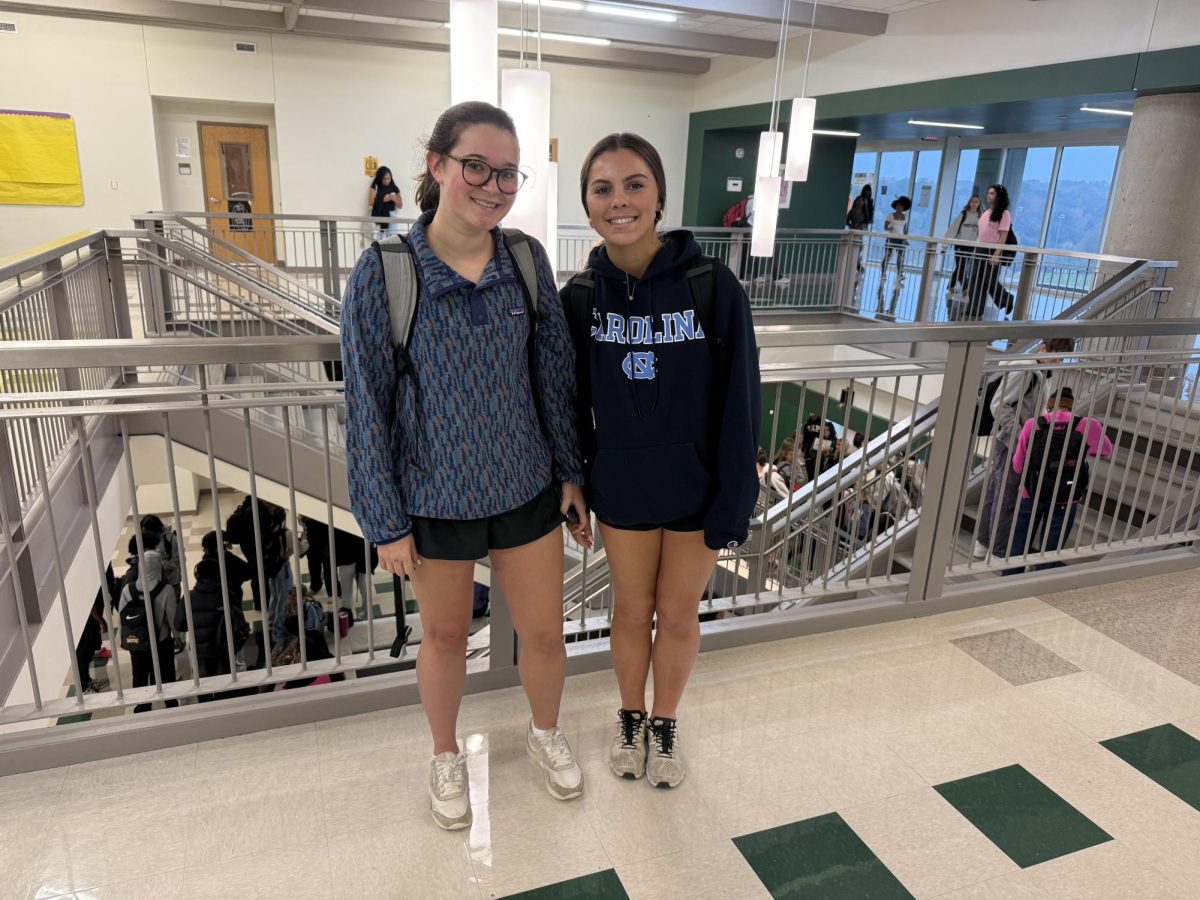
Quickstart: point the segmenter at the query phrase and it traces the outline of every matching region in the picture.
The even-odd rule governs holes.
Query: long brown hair
[[[444,156],[452,152],[464,130],[474,125],[487,124],[506,131],[516,137],[516,128],[511,116],[502,109],[482,101],[467,101],[448,108],[439,117],[429,138],[424,144],[426,151]],[[422,213],[437,208],[440,197],[440,187],[430,171],[428,165],[424,165],[421,174],[417,177],[416,202]]]
[[[586,155],[581,168],[580,179],[581,201],[586,215],[588,211],[587,192],[591,169],[597,158],[605,153],[628,149],[640,157],[647,166],[657,185],[659,209],[656,213],[656,221],[661,219],[666,202],[666,192],[665,171],[660,154],[650,142],[638,135],[630,133],[612,133],[599,140]]]

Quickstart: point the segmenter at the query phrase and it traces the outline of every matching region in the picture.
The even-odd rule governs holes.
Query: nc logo
[[[626,376],[632,380],[652,380],[656,378],[656,366],[655,353],[648,351],[643,352],[632,352],[626,355],[622,364],[622,370]]]

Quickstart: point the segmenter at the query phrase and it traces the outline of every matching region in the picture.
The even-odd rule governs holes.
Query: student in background
[[[403,198],[389,168],[381,165],[377,170],[372,180],[368,195],[368,204],[371,216],[375,218],[396,217],[403,206]],[[376,222],[377,237],[381,239],[399,233],[399,224],[384,225]]]
[[[972,195],[960,213],[950,225],[945,237],[956,240],[977,241],[979,232],[978,224],[981,214],[981,202],[978,195]],[[947,303],[949,304],[957,288],[966,288],[967,281],[975,248],[953,246],[952,251],[953,257],[953,268],[947,290]]]
[[[890,235],[885,242],[883,259],[881,264],[877,300],[877,318],[895,322],[899,297],[904,283],[904,257],[908,245],[905,237],[908,233],[909,221],[908,214],[912,206],[910,197],[900,196],[892,204],[892,212],[885,218],[884,229]],[[889,271],[894,259],[895,277],[887,310],[883,310],[884,296]]]

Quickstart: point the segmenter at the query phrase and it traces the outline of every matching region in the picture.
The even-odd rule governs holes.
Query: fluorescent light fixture
[[[450,0],[449,4],[451,97],[452,105],[476,99],[496,105],[498,98],[498,41],[497,37],[498,11],[496,0]]]
[[[823,136],[856,138],[861,137],[860,133],[851,131],[837,130],[814,129],[812,134]]]
[[[544,8],[581,12],[584,8],[584,3],[577,0],[541,0],[540,5]],[[499,1],[513,5],[520,5],[523,0],[501,0]],[[529,0],[528,5],[533,12],[538,5],[538,0]]]
[[[908,124],[934,127],[953,128],[976,130],[984,130],[985,126],[971,124],[909,119]]]
[[[540,36],[544,40],[599,46],[610,46],[612,42],[608,39],[587,36],[563,34],[543,31]],[[496,30],[498,35],[512,37],[519,37],[523,34],[520,29],[516,28],[501,27]],[[539,33],[535,30],[526,29],[525,35],[535,41]],[[450,29],[451,25],[448,22],[445,27]]]
[[[788,182],[806,182],[808,177],[812,146],[816,107],[816,99],[801,97],[793,99],[788,134],[786,163],[784,177]]]
[[[761,132],[756,169],[756,178],[771,177],[778,177],[782,152],[783,136],[782,132]]]
[[[555,33],[542,31],[539,36],[544,40],[599,46],[608,46],[612,43],[609,39],[586,36]],[[499,35],[521,37],[521,29],[502,27],[498,29]],[[525,33],[530,39],[536,40],[538,33],[535,29],[527,29]]]
[[[773,257],[778,217],[778,210],[783,178],[776,177],[757,177],[754,195],[752,235],[750,254],[755,257]]]
[[[1080,107],[1080,111],[1127,117],[1133,117],[1133,110],[1123,110],[1108,108],[1093,107],[1088,105],[1084,105]]]
[[[594,3],[590,2],[583,5],[586,12],[632,18],[648,21],[671,23],[676,22],[678,18],[676,14],[663,10],[651,9],[603,3]]]

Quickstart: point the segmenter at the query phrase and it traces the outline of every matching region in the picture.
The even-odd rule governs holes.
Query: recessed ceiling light
[[[1134,113],[1130,110],[1122,110],[1118,109],[1093,107],[1086,104],[1080,107],[1080,111],[1127,117],[1132,117]]]
[[[955,128],[975,130],[984,130],[985,126],[971,124],[909,119],[907,124],[934,127]]]
[[[840,137],[852,137],[856,138],[861,136],[861,134],[857,132],[840,130],[832,130],[814,129],[813,134],[818,135]]]
[[[611,15],[651,21],[672,23],[677,21],[678,15],[664,10],[651,9],[613,4],[588,2],[584,5],[584,9],[588,12],[607,15]]]

